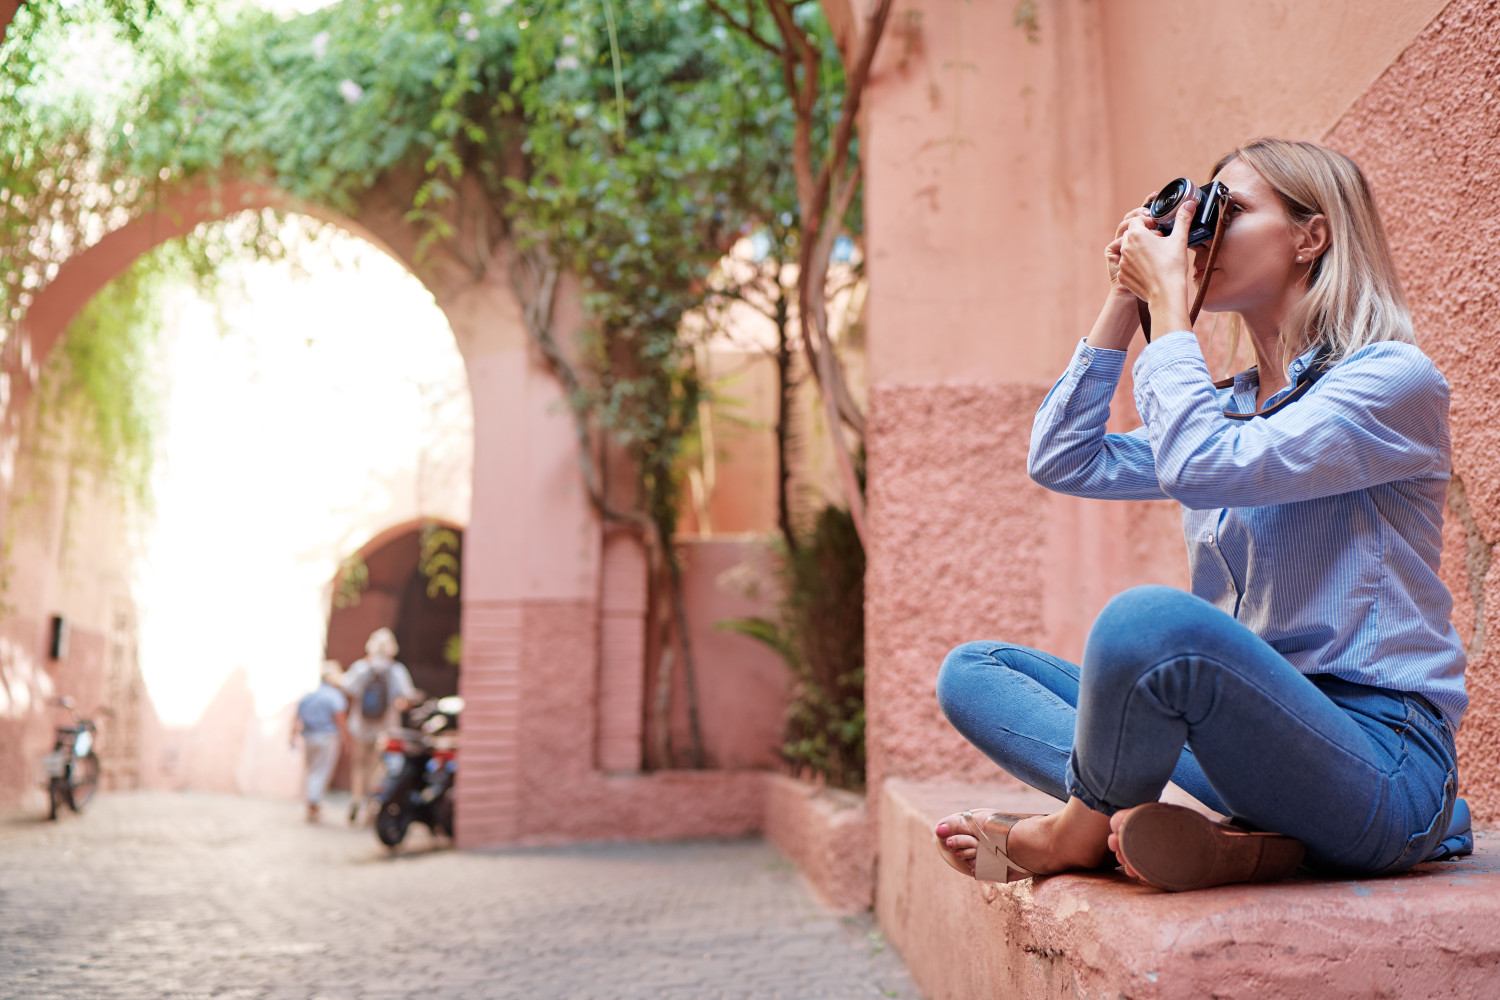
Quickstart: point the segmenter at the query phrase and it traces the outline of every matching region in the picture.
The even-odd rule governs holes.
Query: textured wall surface
[[[814,786],[781,774],[767,774],[764,836],[798,867],[820,898],[836,911],[850,913],[868,910],[874,903],[874,832],[863,797],[851,792]]]
[[[1353,156],[1364,168],[1376,192],[1413,312],[1419,341],[1450,382],[1455,477],[1450,492],[1443,570],[1455,599],[1454,620],[1470,647],[1468,678],[1471,706],[1460,733],[1460,786],[1481,819],[1500,822],[1500,565],[1492,556],[1500,535],[1500,347],[1495,320],[1500,314],[1500,176],[1494,169],[1500,154],[1500,4],[1492,0],[1454,0],[1331,131],[1327,142]]]
[[[914,777],[993,774],[995,770],[942,719],[934,694],[936,673],[944,655],[962,641],[992,637],[1036,646],[1044,636],[1042,589],[1045,524],[1044,492],[1026,477],[1025,460],[1030,423],[1045,390],[1036,387],[993,384],[981,386],[879,386],[872,388],[868,444],[871,541],[867,578],[867,696],[869,783],[875,789],[886,774]]]
[[[930,829],[938,818],[976,801],[1022,813],[1046,809],[1051,801],[1038,792],[967,786],[948,787],[892,781],[882,789],[877,907],[880,923],[928,1000],[1126,998],[1133,1000],[1361,1000],[1369,998],[1488,1000],[1500,994],[1500,942],[1493,930],[1500,915],[1500,871],[1494,834],[1484,835],[1475,857],[1425,865],[1403,875],[1359,882],[1305,879],[1269,885],[1240,885],[1193,892],[1163,893],[1116,873],[1073,873],[1004,885],[980,884],[955,872],[941,860]]]

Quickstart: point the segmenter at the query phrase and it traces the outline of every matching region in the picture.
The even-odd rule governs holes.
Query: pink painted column
[[[474,410],[474,471],[471,521],[465,536],[462,629],[464,647],[459,689],[466,701],[456,807],[457,839],[465,847],[514,841],[522,829],[530,771],[544,771],[565,762],[540,759],[523,737],[535,708],[526,691],[534,685],[569,685],[584,677],[582,701],[568,702],[555,727],[592,735],[594,668],[593,656],[581,663],[574,642],[579,633],[593,634],[597,606],[600,530],[578,477],[572,428],[557,382],[533,356],[515,299],[497,264],[489,280],[440,298],[466,362]]]

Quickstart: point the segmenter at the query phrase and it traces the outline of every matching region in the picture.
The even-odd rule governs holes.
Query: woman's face
[[[1269,305],[1283,304],[1293,286],[1300,286],[1307,262],[1297,263],[1298,245],[1306,242],[1306,235],[1293,224],[1276,192],[1254,169],[1240,159],[1231,160],[1214,178],[1227,186],[1234,197],[1229,224],[1224,234],[1204,307],[1206,311],[1253,313]],[[1201,283],[1210,248],[1205,244],[1194,248],[1194,281]]]

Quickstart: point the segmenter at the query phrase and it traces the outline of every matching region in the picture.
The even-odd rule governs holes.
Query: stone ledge
[[[819,897],[834,910],[845,914],[866,911],[872,906],[874,887],[874,850],[873,835],[863,797],[847,791],[817,786],[774,772],[766,776],[766,798],[764,834],[797,867]]]
[[[1117,874],[1068,874],[997,887],[959,877],[938,856],[930,830],[939,817],[962,808],[982,805],[1022,812],[1052,811],[1058,803],[1040,793],[1003,786],[921,784],[891,779],[881,789],[877,915],[887,937],[903,955],[915,981],[929,999],[1082,997],[1139,1000],[1391,997],[1491,999],[1500,995],[1500,835],[1481,834],[1473,858],[1424,865],[1404,875],[1355,881],[1305,880],[1177,894],[1162,893]]]

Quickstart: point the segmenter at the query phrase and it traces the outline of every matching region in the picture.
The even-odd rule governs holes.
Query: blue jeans
[[[1422,697],[1317,675],[1302,675],[1268,644],[1225,612],[1184,591],[1151,585],[1127,590],[1108,603],[1092,626],[1080,666],[1036,650],[998,642],[970,642],[952,651],[942,665],[936,690],[941,708],[954,727],[1007,772],[1061,800],[1071,795],[1104,814],[1156,800],[1169,779],[1211,808],[1256,827],[1293,836],[1305,843],[1309,868],[1351,874],[1401,871],[1428,858],[1445,838],[1455,802],[1457,769],[1453,734],[1444,718]]]

